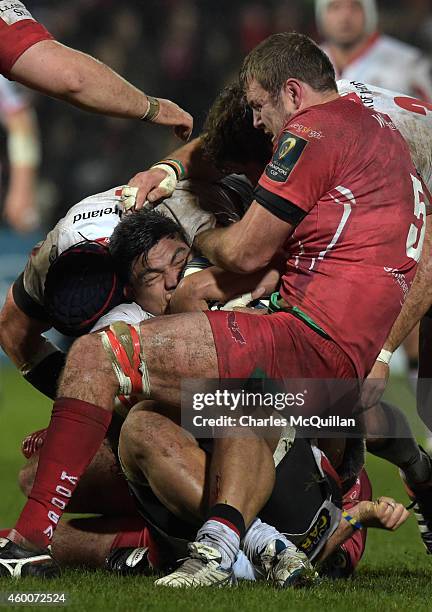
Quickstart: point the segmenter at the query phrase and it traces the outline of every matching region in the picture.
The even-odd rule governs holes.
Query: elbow
[[[65,70],[62,76],[61,87],[61,94],[67,98],[74,98],[78,96],[83,92],[85,85],[85,76],[82,71],[78,68],[70,68],[72,69]]]

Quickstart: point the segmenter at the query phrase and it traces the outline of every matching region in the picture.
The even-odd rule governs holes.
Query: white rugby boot
[[[266,573],[267,581],[279,588],[293,588],[310,586],[318,581],[318,575],[305,554],[293,546],[285,547],[281,550],[283,543],[278,540],[272,540],[259,555],[259,561]]]
[[[231,586],[235,581],[234,573],[232,568],[226,569],[221,567],[222,558],[220,552],[214,548],[198,542],[193,542],[188,545],[190,554],[178,569],[171,573],[155,581],[155,586],[165,586],[175,588],[184,588],[210,586],[222,587],[223,586]]]

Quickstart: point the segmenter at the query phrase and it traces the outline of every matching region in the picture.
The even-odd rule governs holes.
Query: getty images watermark
[[[252,429],[255,435],[272,438],[282,429],[289,427],[296,429],[298,435],[306,437],[339,436],[351,436],[362,435],[360,422],[355,412],[359,389],[358,381],[324,380],[326,381],[308,380],[271,381],[266,379],[240,381],[224,380],[226,381],[189,380],[184,383],[182,390],[182,426],[190,431],[196,438],[219,437],[242,434],[249,435]]]

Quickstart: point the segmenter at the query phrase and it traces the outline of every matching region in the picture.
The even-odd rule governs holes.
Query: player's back
[[[399,93],[356,81],[341,80],[337,83],[339,93],[344,96],[349,96],[354,100],[361,101],[366,107],[388,115],[402,135],[410,150],[414,165],[424,181],[428,189],[432,192],[432,104],[409,97]]]
[[[388,116],[378,113],[348,99],[340,98],[331,102],[306,109],[293,117],[284,130],[289,138],[296,141],[295,148],[301,140],[303,149],[288,176],[271,178],[271,164],[260,184],[300,208],[307,213],[288,242],[289,257],[281,291],[287,301],[302,310],[336,341],[352,359],[360,376],[367,373],[380,349],[403,303],[414,275],[416,262],[420,256],[420,229],[423,223],[424,211],[419,209],[421,187],[406,144]]]

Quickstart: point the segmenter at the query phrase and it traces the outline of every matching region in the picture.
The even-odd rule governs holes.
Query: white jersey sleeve
[[[117,306],[101,317],[91,330],[91,333],[99,330],[104,327],[108,326],[117,321],[122,321],[128,324],[137,324],[144,320],[145,320],[155,317],[148,312],[143,310],[137,303],[125,303]]]
[[[432,192],[432,104],[401,94],[358,81],[341,80],[337,82],[338,90],[341,95],[350,95],[361,102],[366,106],[377,111],[388,115],[405,140],[410,150],[413,162],[429,191]]]

